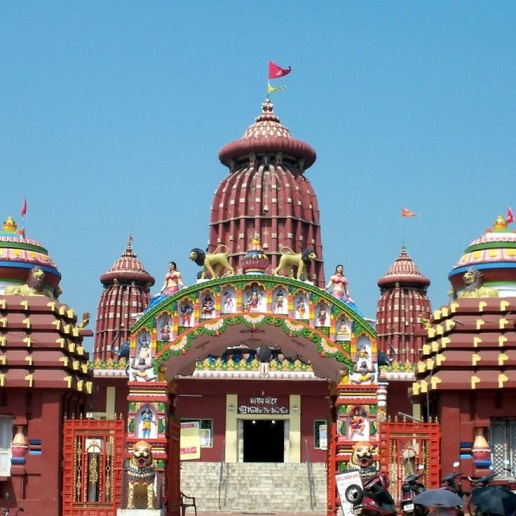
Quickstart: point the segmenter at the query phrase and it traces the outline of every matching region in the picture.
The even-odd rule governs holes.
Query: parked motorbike
[[[428,509],[420,505],[414,504],[414,499],[425,490],[425,486],[419,481],[420,477],[424,474],[422,465],[418,468],[421,472],[410,475],[405,479],[401,489],[400,505],[403,515],[408,516],[424,516],[428,513]]]
[[[378,472],[375,476],[364,482],[364,487],[354,484],[350,486],[346,489],[345,496],[346,500],[353,505],[353,513],[356,515],[371,516],[387,516],[396,515],[395,503],[392,497],[388,491],[390,481],[385,473]]]
[[[459,497],[463,498],[465,493],[463,492],[462,487],[460,480],[462,473],[460,472],[456,472],[456,469],[460,466],[460,462],[454,462],[453,465],[454,471],[448,474],[441,479],[441,488],[446,489],[452,491],[458,495]],[[459,506],[457,509],[457,515],[461,516],[465,513]]]

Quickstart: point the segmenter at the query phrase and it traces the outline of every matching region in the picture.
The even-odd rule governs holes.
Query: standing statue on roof
[[[169,264],[169,271],[165,276],[165,280],[163,285],[158,295],[164,295],[169,296],[179,291],[184,285],[181,273],[177,269],[177,264],[172,260]]]
[[[332,289],[331,294],[338,299],[346,302],[351,299],[349,294],[348,285],[348,281],[343,271],[343,264],[338,264],[333,275],[331,276],[329,281],[324,290]]]

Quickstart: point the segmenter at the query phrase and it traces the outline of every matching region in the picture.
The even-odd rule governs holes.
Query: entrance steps
[[[311,505],[307,464],[269,463],[225,463],[223,467],[219,506],[219,481],[221,467],[220,463],[182,461],[181,466],[181,491],[187,495],[195,497],[198,511],[247,512],[254,514],[287,512],[294,513],[326,512],[326,463],[312,463],[314,493]]]

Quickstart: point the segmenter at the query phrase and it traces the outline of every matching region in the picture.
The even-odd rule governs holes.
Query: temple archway
[[[168,297],[156,299],[131,329],[129,370],[130,376],[128,447],[142,437],[139,409],[153,397],[157,395],[154,412],[158,430],[153,445],[160,463],[167,470],[169,510],[174,515],[179,494],[179,447],[171,436],[179,434],[178,428],[172,429],[175,403],[177,395],[176,379],[190,376],[209,357],[224,355],[228,350],[245,348],[259,362],[260,370],[256,374],[280,379],[294,363],[298,369],[328,381],[328,394],[333,410],[328,426],[329,443],[327,448],[328,460],[329,504],[334,506],[336,502],[334,475],[351,456],[353,444],[361,438],[375,441],[378,417],[378,361],[375,330],[355,309],[312,284],[278,276],[262,275],[237,275],[200,282]],[[352,413],[358,405],[363,406],[362,432],[352,431]],[[286,408],[287,416],[277,418],[281,428],[287,428],[289,419],[296,408],[291,402]],[[270,355],[279,353],[286,359],[283,363],[269,363]],[[246,419],[242,417],[242,430],[250,433]],[[354,404],[349,405],[345,392],[351,391]],[[236,371],[242,368],[242,364],[235,362],[230,365]],[[270,427],[271,437],[278,430]],[[245,445],[241,452],[246,461]]]

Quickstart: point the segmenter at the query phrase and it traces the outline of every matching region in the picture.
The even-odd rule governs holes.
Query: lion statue
[[[224,245],[219,245],[214,253],[205,252],[199,248],[192,249],[188,257],[198,265],[205,267],[198,277],[200,279],[210,279],[220,277],[221,273],[224,269],[227,271],[224,275],[226,276],[235,274],[235,270],[230,264],[228,260],[228,248]]]
[[[34,266],[30,272],[27,281],[21,285],[10,285],[5,288],[4,295],[40,296],[46,296],[54,300],[54,295],[48,291],[44,289],[45,271],[39,266]]]
[[[463,276],[464,287],[456,291],[451,292],[453,299],[462,298],[482,298],[499,297],[498,290],[495,288],[482,286],[482,273],[474,267],[470,267]]]
[[[285,246],[280,247],[281,256],[278,265],[272,272],[273,275],[277,275],[281,271],[286,272],[289,278],[294,278],[294,272],[293,274],[294,266],[297,270],[296,279],[300,281],[306,278],[307,270],[311,263],[315,261],[317,257],[313,250],[306,249],[299,253],[295,253],[289,248]]]
[[[127,505],[126,509],[154,509],[154,491],[155,469],[152,458],[151,445],[147,442],[142,440],[135,443],[133,447],[133,452],[127,470],[128,491]]]
[[[378,466],[377,461],[375,461],[375,455],[377,452],[377,447],[366,441],[358,441],[353,445],[351,457],[348,466],[347,470],[357,470],[365,474],[372,471],[376,471]]]

